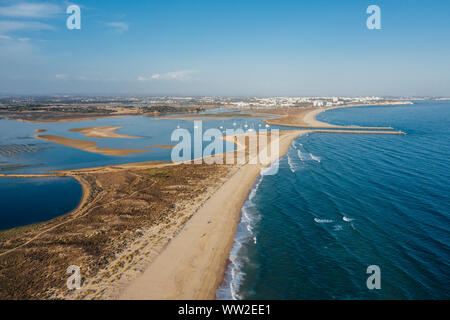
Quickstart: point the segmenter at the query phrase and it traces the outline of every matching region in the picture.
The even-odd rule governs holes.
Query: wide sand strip
[[[248,193],[251,189],[263,166],[257,165],[245,164],[214,194],[203,205],[187,223],[179,235],[172,240],[167,247],[150,265],[141,276],[124,289],[118,299],[215,299],[216,291],[222,281],[230,251],[233,245],[233,241],[240,215],[241,208],[247,197]],[[287,151],[291,143],[295,138],[309,131],[301,130],[282,132],[279,141],[280,150],[279,157],[283,156]],[[273,156],[272,160],[276,160]]]
[[[96,127],[76,128],[70,129],[67,131],[75,132],[79,132],[83,133],[83,135],[87,137],[100,138],[128,138],[128,139],[132,138],[136,138],[138,137],[124,135],[116,133],[117,130],[122,128],[123,127],[104,126],[102,127]]]
[[[96,142],[83,140],[72,139],[64,137],[51,135],[35,135],[36,138],[48,141],[62,145],[90,152],[103,154],[104,155],[125,156],[129,154],[149,152],[148,150],[130,149],[116,149],[104,147],[105,148],[99,148]]]

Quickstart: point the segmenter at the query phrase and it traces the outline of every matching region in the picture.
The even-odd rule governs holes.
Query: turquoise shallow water
[[[242,218],[236,237],[225,282],[218,292],[218,298],[255,299],[448,299],[450,280],[450,214],[448,205],[450,194],[450,102],[419,101],[410,106],[366,107],[331,110],[320,115],[319,120],[346,125],[391,126],[406,132],[406,136],[360,135],[317,133],[297,138],[286,156],[280,160],[280,168],[277,175],[263,175],[257,182],[242,210]],[[366,270],[369,265],[378,265],[381,270],[381,290],[368,290],[366,283],[368,276]]]

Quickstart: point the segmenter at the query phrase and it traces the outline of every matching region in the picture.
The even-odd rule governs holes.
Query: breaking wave
[[[315,161],[320,163],[321,162],[321,158],[312,154],[312,153],[303,152],[300,150],[297,151],[299,159],[302,161]]]
[[[302,151],[303,144],[299,143],[298,145],[294,143],[290,149],[287,156],[288,164],[291,171],[293,173],[301,169],[301,163],[307,161],[314,161],[319,163],[321,162],[321,158],[310,153],[305,151]]]
[[[241,217],[234,240],[234,244],[230,254],[229,260],[230,262],[226,272],[224,281],[217,291],[216,296],[218,300],[238,300],[243,298],[239,294],[239,289],[242,283],[245,278],[245,274],[242,270],[242,266],[247,260],[245,252],[241,252],[245,249],[245,245],[256,245],[257,241],[256,235],[254,231],[255,227],[260,220],[260,215],[253,200],[262,181],[265,175],[273,174],[275,170],[278,170],[279,164],[278,160],[272,163],[269,167],[262,169],[258,178],[249,194],[248,198],[241,210]]]

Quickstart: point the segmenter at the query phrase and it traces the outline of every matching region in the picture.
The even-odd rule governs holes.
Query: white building
[[[313,106],[320,107],[324,106],[323,105],[323,101],[319,100],[315,100],[313,103]]]

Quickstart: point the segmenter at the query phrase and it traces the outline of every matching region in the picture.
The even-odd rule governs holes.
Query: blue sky
[[[301,96],[312,95],[425,95],[450,96],[450,0],[417,1],[413,0],[380,1],[266,0],[137,0],[119,1],[115,0],[47,1],[0,1],[0,94],[96,94],[268,96],[275,95]],[[82,30],[67,30],[65,10],[71,3],[81,6]],[[368,30],[366,26],[366,8],[373,3],[381,8],[381,30]]]

